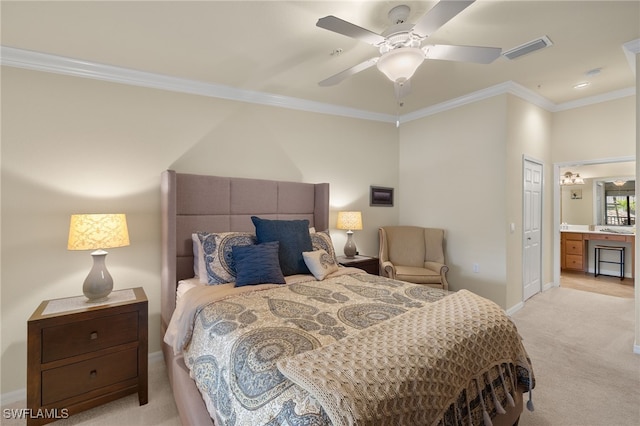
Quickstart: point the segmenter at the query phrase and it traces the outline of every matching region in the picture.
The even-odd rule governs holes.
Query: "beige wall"
[[[505,306],[506,262],[506,217],[505,200],[507,97],[502,95],[403,124],[400,129],[400,224],[445,228],[447,245],[445,255],[450,268],[448,279],[453,290],[466,288]],[[473,263],[479,264],[480,273],[472,273]]]
[[[631,96],[614,100],[554,113],[552,121],[552,157],[554,163],[606,159],[635,156],[635,150],[634,139],[636,131],[635,114],[635,96]]]
[[[506,308],[511,308],[522,301],[522,167],[524,155],[543,162],[545,175],[543,229],[543,285],[552,281],[552,263],[548,248],[551,237],[552,203],[550,152],[551,113],[511,95],[502,95],[402,125],[400,136],[400,223],[446,228],[447,247],[446,256],[450,266],[449,281],[453,289],[466,288],[493,300]],[[479,272],[473,273],[473,264],[479,265]],[[515,225],[514,233],[510,232],[510,223]]]
[[[26,388],[26,321],[42,300],[80,295],[82,283],[91,266],[90,253],[65,250],[70,214],[85,212],[122,212],[127,213],[131,246],[110,250],[107,262],[116,289],[143,286],[149,299],[150,353],[160,350],[160,224],[159,173],[168,168],[186,172],[331,183],[331,215],[343,208],[363,210],[365,229],[354,234],[361,253],[377,254],[377,226],[397,222],[397,208],[369,208],[369,185],[398,187],[398,137],[395,125],[242,103],[3,67],[2,72],[2,215],[1,268],[2,394]],[[346,239],[341,231],[331,230],[337,250],[341,251]]]
[[[551,113],[514,96],[509,96],[507,105],[508,123],[506,190],[506,198],[507,224],[515,224],[515,231],[507,234],[506,245],[507,279],[506,309],[512,308],[522,302],[523,292],[522,284],[523,280],[522,248],[523,244],[523,158],[542,163],[543,168],[543,183],[542,216],[541,220],[542,232],[540,236],[542,249],[541,258],[541,285],[545,286],[553,281],[553,263],[552,259],[553,235],[553,210],[552,205],[553,195],[551,157]]]
[[[568,224],[587,225],[596,224],[594,214],[593,179],[584,179],[585,184],[577,186],[571,185],[560,187],[561,221]],[[578,199],[571,194],[576,190],[579,191],[582,198]]]

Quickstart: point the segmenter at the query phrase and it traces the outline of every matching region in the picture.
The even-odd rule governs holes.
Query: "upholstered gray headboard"
[[[255,231],[250,217],[254,215],[269,219],[308,219],[311,226],[319,230],[329,229],[329,183],[312,184],[307,183],[183,174],[168,170],[162,173],[161,183],[162,235],[162,272],[161,309],[163,334],[175,308],[177,281],[194,276],[191,234],[199,231],[216,232],[239,231]]]

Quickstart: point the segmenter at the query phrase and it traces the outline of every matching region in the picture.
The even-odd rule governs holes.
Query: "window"
[[[635,226],[635,209],[636,205],[635,188],[635,181],[617,182],[605,182],[605,197],[606,225]]]

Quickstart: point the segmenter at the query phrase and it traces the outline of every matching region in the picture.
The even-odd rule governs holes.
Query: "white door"
[[[527,299],[541,291],[541,246],[542,202],[542,164],[525,159],[523,163],[524,170],[523,195],[523,301]]]

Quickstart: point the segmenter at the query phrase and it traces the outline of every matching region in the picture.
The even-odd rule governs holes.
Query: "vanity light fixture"
[[[581,185],[585,183],[582,177],[580,177],[579,173],[573,174],[572,172],[568,171],[561,177],[560,184],[561,185]]]

